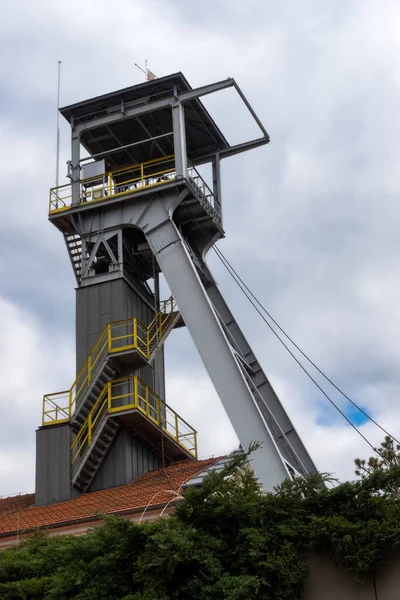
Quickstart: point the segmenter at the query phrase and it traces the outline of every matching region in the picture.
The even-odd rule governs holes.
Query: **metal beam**
[[[158,136],[152,138],[152,140],[162,155],[163,157],[167,154],[162,148],[159,143],[153,140],[156,140],[164,137],[167,135],[173,135],[173,132],[169,133]],[[151,135],[149,129],[145,126],[140,118],[141,117],[136,117],[136,120],[141,127],[145,132],[147,135]],[[152,152],[152,148],[151,146],[151,150]]]
[[[110,133],[114,140],[119,144],[121,144],[121,141],[113,131],[112,131],[107,125],[106,128]],[[133,162],[134,165],[137,162],[136,159],[133,154],[130,153],[132,152],[127,151],[127,153],[130,158]]]
[[[286,440],[297,458],[287,457],[292,466],[296,467],[303,475],[309,472],[315,472],[316,468],[301,439],[296,431],[279,399],[263,371],[243,333],[229,308],[216,283],[212,282],[205,287],[211,303],[225,325],[229,337],[236,348],[250,365],[255,374],[250,377],[251,384],[258,393],[254,397],[264,417],[272,429],[271,416],[278,426],[277,438],[282,431],[283,440],[277,442],[278,446]],[[280,451],[284,452],[284,448]]]
[[[256,148],[269,143],[270,139],[268,135],[261,138],[259,138],[246,142],[232,146],[228,148],[219,150],[218,154],[219,154],[220,159],[227,158],[234,155]],[[217,153],[213,152],[213,153],[206,154],[199,157],[191,160],[192,164],[197,165],[204,164],[213,161]]]
[[[99,138],[104,138],[104,136],[100,136],[98,137],[93,135],[92,131],[88,132],[90,138],[89,142],[90,141],[95,143],[100,147],[102,151],[106,152],[104,149],[104,145],[102,142],[106,140],[105,139],[101,139]],[[111,155],[110,160],[116,167],[117,165],[115,160]],[[108,140],[112,138],[112,136],[109,129],[107,127],[107,131],[109,132]],[[87,157],[91,159],[91,156]]]
[[[76,126],[77,131],[81,132],[93,129],[102,126],[141,115],[147,113],[171,106],[173,102],[173,98],[172,97],[148,103],[129,109],[125,109],[125,112],[114,113],[110,115],[91,120]]]
[[[198,275],[185,244],[173,222],[168,219],[157,223],[156,213],[152,211],[155,218],[147,214],[148,222],[152,224],[145,231],[146,236],[175,299],[191,336],[199,352],[216,390],[242,446],[246,448],[253,441],[260,441],[263,445],[253,454],[252,463],[265,491],[272,491],[274,487],[289,477],[289,472],[262,414],[253,397],[252,393],[239,365],[236,357]]]
[[[94,159],[117,152],[124,150],[128,148],[148,142],[152,142],[159,139],[173,135],[172,130],[171,132],[136,142],[122,146],[106,151],[102,152],[80,159],[80,163],[88,161]],[[106,138],[116,137],[111,135]],[[97,142],[97,138],[93,141]]]
[[[72,127],[71,134],[71,197],[71,206],[78,206],[80,202],[80,137],[79,133],[76,128]]]
[[[264,135],[264,136],[269,137],[267,132],[264,127],[262,123],[255,112],[250,103],[247,99],[242,91],[235,81],[233,79],[233,84],[237,92],[246,106],[259,127]]]
[[[181,103],[177,103],[172,108],[173,131],[174,137],[174,144],[175,166],[177,177],[181,176],[185,177],[187,172],[187,163],[186,140],[185,127],[184,108]]]
[[[221,200],[222,196],[221,191],[221,182],[220,159],[220,154],[216,153],[214,157],[212,162],[213,184],[213,191],[215,200],[219,209],[217,211],[222,221],[222,205]]]
[[[149,115],[157,130],[162,131],[162,127],[160,125],[156,117],[156,114],[152,112]],[[167,154],[173,154],[174,145],[173,144],[173,137],[172,139],[168,139],[166,140],[167,142],[170,146],[171,152],[167,152]]]
[[[233,78],[229,78],[218,82],[190,90],[186,92],[183,92],[178,95],[178,100],[181,102],[187,102],[194,99],[234,86],[235,86],[235,82]]]

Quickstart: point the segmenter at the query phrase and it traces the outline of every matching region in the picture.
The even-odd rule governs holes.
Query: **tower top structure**
[[[71,125],[71,158],[67,165],[70,183],[50,190],[49,220],[63,233],[77,282],[76,336],[77,376],[69,391],[45,396],[42,427],[38,431],[36,502],[41,503],[66,499],[77,493],[122,484],[164,463],[197,458],[197,432],[165,402],[164,341],[174,328],[186,325],[243,447],[256,440],[263,443],[253,456],[253,465],[266,491],[287,477],[315,470],[313,463],[218,288],[205,260],[208,249],[223,235],[220,160],[270,142],[268,133],[233,78],[192,89],[181,72],[61,108],[61,113]],[[205,107],[200,98],[233,87],[260,129],[260,137],[235,145],[230,145]],[[160,301],[159,274],[163,275],[172,295],[168,301]],[[212,163],[212,174],[208,179],[197,170],[197,166]]]
[[[193,94],[193,90],[182,73],[176,73],[161,78],[139,84],[61,108],[60,112],[73,127],[82,127],[81,144],[92,157],[118,151],[113,157],[114,167],[122,166],[133,161],[128,148],[121,150],[120,137],[124,140],[124,146],[136,145],[136,162],[144,162],[156,158],[157,150],[160,155],[169,154],[173,148],[171,113],[171,107],[175,99],[185,104],[186,140],[187,157],[193,164],[210,160],[212,154],[228,149],[230,145],[201,101],[201,95]],[[141,140],[148,138],[155,138],[165,136],[159,139],[157,147],[150,151],[150,146],[140,144]],[[231,79],[211,87],[217,89],[223,89],[232,86]],[[111,116],[120,113],[117,122]],[[94,136],[92,127],[97,128]],[[206,93],[213,93],[210,85],[210,90]],[[127,129],[127,120],[130,125]]]

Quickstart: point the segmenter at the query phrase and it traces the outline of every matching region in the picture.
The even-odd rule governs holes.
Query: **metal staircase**
[[[75,411],[71,416],[71,423],[79,429],[87,418],[92,407],[106,384],[118,375],[117,369],[112,366],[112,361],[109,360],[109,355],[103,361],[97,377],[93,379],[92,383],[88,386],[87,391],[79,404],[76,405]]]
[[[75,429],[81,427],[104,385],[119,375],[129,365],[134,371],[147,364],[151,364],[172,329],[183,324],[182,318],[172,297],[161,303],[160,310],[146,328],[138,319],[128,319],[109,323],[101,333],[87,360],[69,390],[44,396],[42,425],[52,425],[70,420]]]
[[[76,280],[79,285],[81,277],[82,257],[82,242],[81,237],[77,234],[67,234],[63,233],[68,252],[70,260],[74,273]]]
[[[87,491],[99,469],[118,432],[119,426],[113,419],[104,418],[101,423],[90,447],[88,447],[84,455],[81,459],[75,471],[73,471],[72,481],[72,485],[81,492]]]
[[[160,309],[146,328],[138,319],[127,319],[109,323],[102,332],[69,391],[44,396],[43,409],[43,426],[70,422],[73,439],[71,446],[71,484],[81,492],[88,490],[114,440],[120,425],[132,431],[157,453],[163,452],[167,460],[179,460],[197,457],[196,432],[135,375],[120,376],[123,371],[133,373],[142,366],[151,363],[172,329],[183,325],[183,319],[172,297],[160,304]]]
[[[166,460],[181,460],[189,458],[197,458],[197,432],[163,401],[145,384],[136,376],[127,376],[110,381],[104,386],[89,413],[71,444],[72,485],[82,492],[87,491],[95,477],[114,440],[120,425],[138,434],[157,454],[164,453]]]

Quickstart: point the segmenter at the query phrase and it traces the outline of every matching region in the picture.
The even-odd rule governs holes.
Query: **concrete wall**
[[[161,468],[161,460],[157,457],[147,448],[125,430],[120,428],[112,446],[103,463],[93,483],[90,488],[90,492],[122,485],[131,482],[144,473]]]
[[[363,585],[356,583],[354,573],[341,567],[337,567],[329,557],[323,555],[315,554],[309,556],[310,567],[301,600],[400,600],[400,551],[394,551],[388,556],[387,564],[378,571],[375,580],[371,577],[367,578]]]

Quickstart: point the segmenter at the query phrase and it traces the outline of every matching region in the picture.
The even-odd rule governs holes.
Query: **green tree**
[[[378,456],[369,457],[368,462],[364,459],[356,458],[354,462],[357,467],[355,473],[359,477],[363,478],[367,477],[374,472],[378,470],[384,470],[400,467],[400,444],[395,443],[393,439],[389,436],[386,436],[380,447],[376,449]]]
[[[374,571],[383,563],[388,552],[400,545],[400,500],[390,491],[400,487],[400,467],[395,461],[391,468],[373,469],[357,481],[340,484],[332,488],[322,485],[331,479],[327,475],[316,474],[283,482],[273,493],[263,494],[248,461],[251,457],[249,452],[237,452],[221,471],[209,474],[199,489],[188,489],[172,517],[138,525],[122,518],[105,516],[105,524],[94,528],[85,536],[48,536],[42,532],[32,533],[16,547],[0,553],[0,598],[8,600],[187,600],[298,600],[308,570],[307,555],[309,551],[323,552],[353,572],[358,579]]]
[[[390,436],[386,436],[380,447],[376,449],[378,456],[371,456],[368,460],[357,458],[354,460],[356,467],[355,474],[362,479],[367,479],[371,481],[382,481],[382,488],[379,492],[380,494],[396,498],[400,498],[400,486],[397,481],[396,474],[400,468],[400,444],[396,443]],[[385,473],[389,473],[393,472],[395,478],[390,478],[384,477]]]

